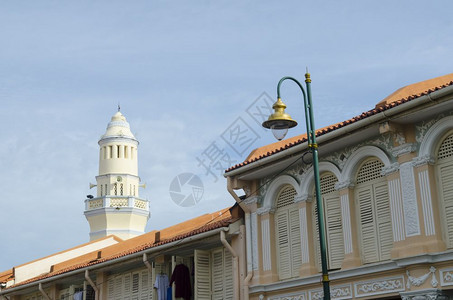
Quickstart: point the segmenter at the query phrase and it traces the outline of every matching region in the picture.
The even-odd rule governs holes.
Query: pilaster
[[[412,164],[414,167],[414,172],[417,184],[417,199],[419,199],[419,204],[421,212],[421,229],[423,238],[422,243],[424,252],[437,252],[446,250],[446,246],[442,238],[440,209],[439,204],[435,199],[438,199],[435,175],[434,158],[427,156],[422,157],[417,157],[412,160]]]
[[[301,247],[302,263],[299,272],[300,276],[303,277],[317,273],[318,271],[314,263],[314,250],[310,251],[310,248],[314,248],[311,245],[312,238],[310,233],[313,232],[309,216],[310,214],[311,205],[307,205],[307,199],[300,198],[302,199],[298,199],[299,207],[300,230],[301,236]]]
[[[352,225],[357,223],[355,209],[354,198],[354,194],[352,189],[354,185],[348,181],[349,182],[339,183],[336,188],[339,192],[341,204],[341,210],[342,224],[344,243],[344,251],[345,255],[342,264],[342,269],[348,269],[356,267],[361,265],[361,261],[359,247],[357,227]]]
[[[260,274],[259,282],[262,284],[270,283],[278,281],[277,267],[277,263],[275,239],[271,238],[275,236],[274,215],[274,209],[265,209],[263,210],[258,210],[257,213],[260,217],[261,244],[259,256],[260,258],[259,270]]]
[[[317,274],[319,273],[318,268],[316,264],[316,249],[314,245],[314,232],[316,232],[315,228],[313,228],[313,216],[312,212],[314,203],[312,197],[306,197],[303,202],[303,207],[305,207],[306,227],[307,235],[305,239],[309,245],[304,248],[308,249],[309,258],[308,262],[303,263],[300,269],[300,273],[302,277]]]

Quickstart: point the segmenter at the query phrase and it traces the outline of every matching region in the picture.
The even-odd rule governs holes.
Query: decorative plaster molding
[[[352,287],[349,283],[348,285],[336,286],[331,286],[330,289],[331,299],[341,300],[344,299],[352,299]],[[324,298],[324,294],[322,289],[319,289],[315,290],[309,291],[309,299],[312,300],[320,300]]]
[[[310,262],[309,261],[309,251],[308,244],[309,246],[308,233],[307,218],[306,207],[301,207],[299,210],[300,227],[301,239],[301,244],[302,260],[302,264]]]
[[[335,185],[335,190],[341,190],[347,188],[353,188],[355,186],[355,182],[354,184],[351,180],[347,180],[342,182],[337,182]]]
[[[453,268],[446,268],[448,269],[443,269],[439,271],[440,273],[440,282],[441,286],[453,286]]]
[[[271,270],[271,259],[270,238],[270,228],[269,219],[265,219],[261,221],[262,237],[262,246],[263,256],[262,261],[263,259],[263,270],[266,271]]]
[[[412,285],[417,287],[423,284],[432,273],[432,275],[431,284],[433,288],[437,287],[438,283],[437,279],[435,275],[436,269],[434,266],[431,266],[428,273],[425,274],[417,278],[417,277],[410,276],[409,270],[405,271],[408,278],[407,284],[406,285],[407,289],[410,289]]]
[[[405,239],[405,235],[403,215],[403,207],[401,195],[401,186],[400,179],[396,177],[396,179],[388,181],[389,199],[392,222],[393,240],[396,242],[401,241]]]
[[[306,193],[302,194],[295,196],[295,203],[296,201],[296,197],[300,197],[300,201],[311,202],[313,200],[313,196]]]
[[[426,289],[424,290],[419,290],[411,292],[404,292],[400,293],[402,300],[446,300],[450,299],[448,296],[444,295],[444,294],[441,290],[433,289]]]
[[[433,119],[421,125],[416,127],[418,133],[416,137],[417,141],[420,143],[419,154],[421,156],[429,155],[433,155],[435,150],[442,135],[453,127],[453,117],[452,115],[445,117],[441,114],[436,117],[436,119]]]
[[[268,214],[269,213],[273,214],[275,212],[275,208],[263,207],[261,207],[256,210],[256,213],[261,216],[262,215]]]
[[[305,195],[295,195],[294,199],[294,203],[298,203],[304,201],[306,201],[308,199],[308,195],[304,194]]]
[[[359,282],[354,284],[355,294],[356,297],[362,297],[383,294],[389,293],[400,292],[405,290],[404,285],[404,276],[398,276],[396,277],[392,277],[381,279]]]
[[[403,205],[404,217],[406,236],[413,236],[420,235],[419,213],[418,210],[415,182],[413,168],[411,163],[405,163],[401,165],[400,170],[401,185]]]
[[[251,213],[251,227],[252,235],[251,233],[252,247],[252,266],[253,270],[258,270],[259,266],[258,265],[258,227],[257,214],[255,213]]]
[[[400,167],[399,163],[394,163],[383,167],[381,173],[383,176],[387,176],[398,171]]]
[[[244,200],[243,201],[246,205],[250,205],[255,204],[259,202],[259,196],[250,196],[252,197],[248,197]]]
[[[305,292],[301,292],[299,293],[294,293],[282,295],[274,296],[268,298],[268,300],[306,300],[306,294]],[[261,297],[263,295],[260,295],[260,300],[264,299],[264,295],[262,299]]]
[[[393,148],[392,150],[392,154],[394,157],[398,157],[405,154],[413,152],[415,152],[417,148],[417,144],[413,143],[407,143]]]
[[[353,252],[352,239],[351,220],[350,215],[349,196],[347,194],[340,196],[341,206],[341,216],[343,232],[344,244],[344,254],[348,254]]]
[[[427,170],[418,173],[420,190],[420,194],[422,205],[424,221],[425,229],[425,234],[428,236],[433,235],[436,233],[435,229],[433,209],[432,204],[431,191],[429,179],[429,175]]]
[[[412,159],[412,162],[411,162],[414,167],[417,167],[422,166],[427,164],[432,165],[435,163],[435,159],[430,155],[422,155],[424,156],[419,156]]]

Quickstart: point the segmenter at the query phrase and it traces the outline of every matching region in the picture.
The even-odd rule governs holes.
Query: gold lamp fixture
[[[263,122],[262,126],[271,130],[275,138],[280,141],[287,135],[288,129],[297,126],[297,122],[290,117],[290,115],[285,112],[286,106],[282,101],[279,96],[277,100],[273,105],[274,113],[269,116],[268,120]]]

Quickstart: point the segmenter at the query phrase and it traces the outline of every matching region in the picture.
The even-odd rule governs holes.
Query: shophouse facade
[[[321,193],[323,206],[332,299],[447,299],[453,290],[453,73],[404,87],[382,100],[372,109],[349,120],[317,130]],[[247,239],[247,279],[245,283],[250,299],[322,299],[321,271],[316,202],[314,200],[314,174],[305,134],[253,150],[245,161],[226,170],[229,191],[244,210]],[[235,190],[243,190],[247,194],[244,200],[236,197]],[[315,110],[323,110],[315,102]]]

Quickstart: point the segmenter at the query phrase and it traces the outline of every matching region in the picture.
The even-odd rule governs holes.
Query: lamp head
[[[281,98],[277,98],[279,99],[273,104],[274,113],[269,116],[268,120],[262,123],[262,126],[265,128],[271,129],[276,139],[281,140],[286,136],[288,129],[297,126],[297,122],[291,118],[289,114],[285,113],[286,106],[281,100]]]

